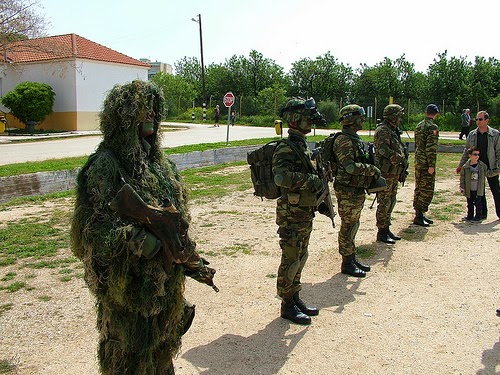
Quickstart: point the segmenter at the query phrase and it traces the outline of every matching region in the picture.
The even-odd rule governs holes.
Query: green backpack
[[[331,134],[327,137],[321,141],[316,143],[316,148],[320,153],[323,166],[329,169],[330,175],[333,179],[336,175],[338,170],[338,164],[337,159],[334,152],[333,153],[333,148],[334,142],[338,135],[342,134],[341,132],[337,132]]]
[[[271,141],[255,150],[247,153],[247,161],[250,166],[252,183],[254,188],[254,195],[268,199],[278,199],[281,195],[280,188],[275,184],[272,169],[272,159],[277,146],[281,142],[286,142],[301,158],[301,155],[293,144],[287,138],[283,139]]]

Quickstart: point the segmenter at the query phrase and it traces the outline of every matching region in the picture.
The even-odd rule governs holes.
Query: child
[[[482,214],[482,202],[480,197],[484,196],[485,190],[485,178],[487,174],[487,166],[479,160],[480,153],[478,148],[472,147],[467,150],[469,159],[464,165],[460,172],[460,190],[467,198],[467,215],[464,220],[476,222],[480,222]],[[475,209],[475,216],[474,213],[474,207]]]
[[[235,112],[233,111],[231,112],[230,121],[232,126],[234,126],[235,122],[235,117],[236,119]]]

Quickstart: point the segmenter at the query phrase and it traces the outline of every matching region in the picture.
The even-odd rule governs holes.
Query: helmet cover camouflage
[[[397,104],[390,104],[385,107],[383,111],[383,117],[385,118],[402,117],[404,113],[404,108]]]
[[[316,103],[313,98],[305,99],[298,97],[294,97],[288,101],[284,108],[281,109],[280,113],[280,117],[287,121],[288,125],[292,128],[298,129],[305,134],[310,132],[313,123],[318,124],[325,124],[326,122],[321,114],[317,110]]]
[[[342,125],[350,125],[355,124],[355,120],[361,116],[362,118],[366,115],[363,107],[360,106],[355,104],[345,106],[340,110],[339,114],[340,118],[339,119]]]

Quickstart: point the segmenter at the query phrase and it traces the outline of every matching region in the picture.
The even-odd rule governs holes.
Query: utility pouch
[[[287,195],[287,199],[289,204],[296,205],[299,203],[300,199],[300,193],[288,192]]]

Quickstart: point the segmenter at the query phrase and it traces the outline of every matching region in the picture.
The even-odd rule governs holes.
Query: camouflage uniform
[[[337,200],[338,210],[341,220],[341,227],[339,231],[338,238],[339,251],[341,255],[348,256],[355,253],[355,245],[354,240],[360,224],[359,220],[365,199],[365,190],[370,184],[374,176],[378,178],[380,171],[375,166],[367,163],[366,155],[364,149],[363,143],[357,133],[348,126],[344,126],[341,133],[334,142],[333,149],[338,162],[338,170],[334,185],[335,192]]]
[[[428,208],[433,198],[435,183],[435,177],[436,173],[430,174],[427,169],[431,167],[435,169],[436,165],[438,141],[439,134],[438,127],[434,122],[432,118],[427,117],[418,124],[415,130],[415,159],[414,163],[415,169],[415,186],[413,206],[418,216],[428,211]]]
[[[405,148],[401,140],[400,132],[397,126],[392,125],[386,118],[384,121],[378,124],[377,128],[374,135],[374,141],[376,157],[376,163],[387,183],[387,190],[378,192],[377,195],[377,211],[376,213],[377,227],[383,230],[390,227],[391,223],[391,215],[396,203],[396,198],[400,174],[404,172],[408,164],[408,161],[405,155]]]
[[[308,256],[308,248],[316,202],[316,191],[313,191],[315,186],[321,186],[314,180],[319,178],[315,169],[310,161],[311,157],[311,152],[304,137],[290,130],[288,140],[294,145],[296,149],[303,153],[304,158],[297,157],[297,152],[286,143],[282,142],[278,145],[273,157],[273,175],[280,175],[284,177],[279,184],[282,195],[277,201],[276,222],[279,227],[278,231],[282,253],[281,263],[278,271],[277,294],[285,300],[301,290],[301,273]],[[309,161],[308,165],[304,164],[305,159]]]
[[[292,98],[280,112],[280,116],[286,120],[290,128],[287,140],[279,143],[274,153],[272,161],[272,169],[275,183],[280,189],[281,196],[277,199],[276,222],[279,227],[278,232],[280,239],[279,243],[282,251],[281,262],[278,270],[277,287],[277,293],[282,298],[281,311],[281,317],[299,324],[311,324],[311,316],[318,315],[319,311],[316,307],[307,306],[300,298],[299,293],[301,289],[301,274],[308,257],[308,247],[318,195],[323,189],[323,184],[314,165],[311,160],[312,153],[307,144],[305,135],[310,132],[313,123],[323,123],[324,119],[317,110],[314,99]]]

